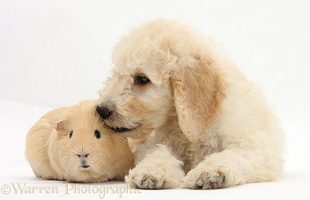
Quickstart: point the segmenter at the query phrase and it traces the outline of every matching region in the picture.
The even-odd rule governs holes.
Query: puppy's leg
[[[149,153],[138,163],[134,169],[130,170],[128,175],[125,178],[128,185],[133,188],[149,189],[176,188],[181,187],[183,180],[185,175],[182,169],[182,162],[176,159],[167,148],[166,146],[162,145],[157,145],[155,149],[153,149],[151,153]]]
[[[186,188],[197,189],[214,189],[227,187],[239,185],[248,182],[252,182],[269,181],[275,179],[279,175],[282,170],[282,160],[272,156],[271,152],[261,152],[252,150],[250,151],[239,149],[229,149],[219,153],[212,154],[199,164],[186,175],[183,186]]]

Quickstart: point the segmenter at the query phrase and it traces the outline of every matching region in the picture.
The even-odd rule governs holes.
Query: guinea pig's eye
[[[73,134],[73,130],[71,130],[69,134],[69,138],[71,138]]]
[[[139,75],[135,77],[134,80],[134,84],[139,85],[143,85],[141,86],[148,84],[150,81],[150,79],[144,75]]]
[[[101,134],[100,131],[97,130],[96,129],[94,134],[97,139],[101,138]]]

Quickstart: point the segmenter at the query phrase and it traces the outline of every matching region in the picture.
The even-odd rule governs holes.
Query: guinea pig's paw
[[[163,189],[176,188],[180,187],[181,184],[184,177],[184,173],[181,169],[176,169],[171,173],[164,168],[161,168],[156,167],[152,168],[134,168],[132,171],[131,169],[129,173],[125,178],[125,180],[129,186],[130,187],[134,188],[147,189]]]
[[[184,183],[184,188],[195,189],[217,189],[226,187],[229,185],[228,182],[229,180],[231,175],[227,169],[223,167],[209,167],[205,168],[199,167],[197,167],[188,172],[188,173],[185,178]]]

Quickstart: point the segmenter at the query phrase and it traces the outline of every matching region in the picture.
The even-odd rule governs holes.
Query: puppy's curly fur
[[[208,189],[228,187],[251,182],[272,181],[281,174],[283,167],[283,157],[284,135],[261,90],[250,82],[235,66],[212,39],[204,37],[196,30],[172,20],[159,19],[143,25],[134,29],[120,40],[116,46],[112,57],[115,65],[113,69],[112,76],[108,78],[105,88],[99,92],[101,96],[99,107],[103,107],[109,110],[109,116],[105,116],[105,123],[126,136],[136,138],[148,136],[147,143],[137,146],[135,159],[136,167],[130,171],[126,179],[127,183],[132,187],[149,189],[174,188],[180,187],[198,189]]]

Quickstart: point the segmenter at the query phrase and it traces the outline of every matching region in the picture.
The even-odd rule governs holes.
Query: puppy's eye
[[[101,134],[100,131],[96,130],[95,130],[94,134],[97,139],[101,138]]]
[[[137,76],[136,76],[134,80],[134,83],[138,85],[145,85],[150,82],[149,78],[145,76],[141,75]]]
[[[69,138],[71,138],[73,135],[73,130],[71,130],[69,134]]]

